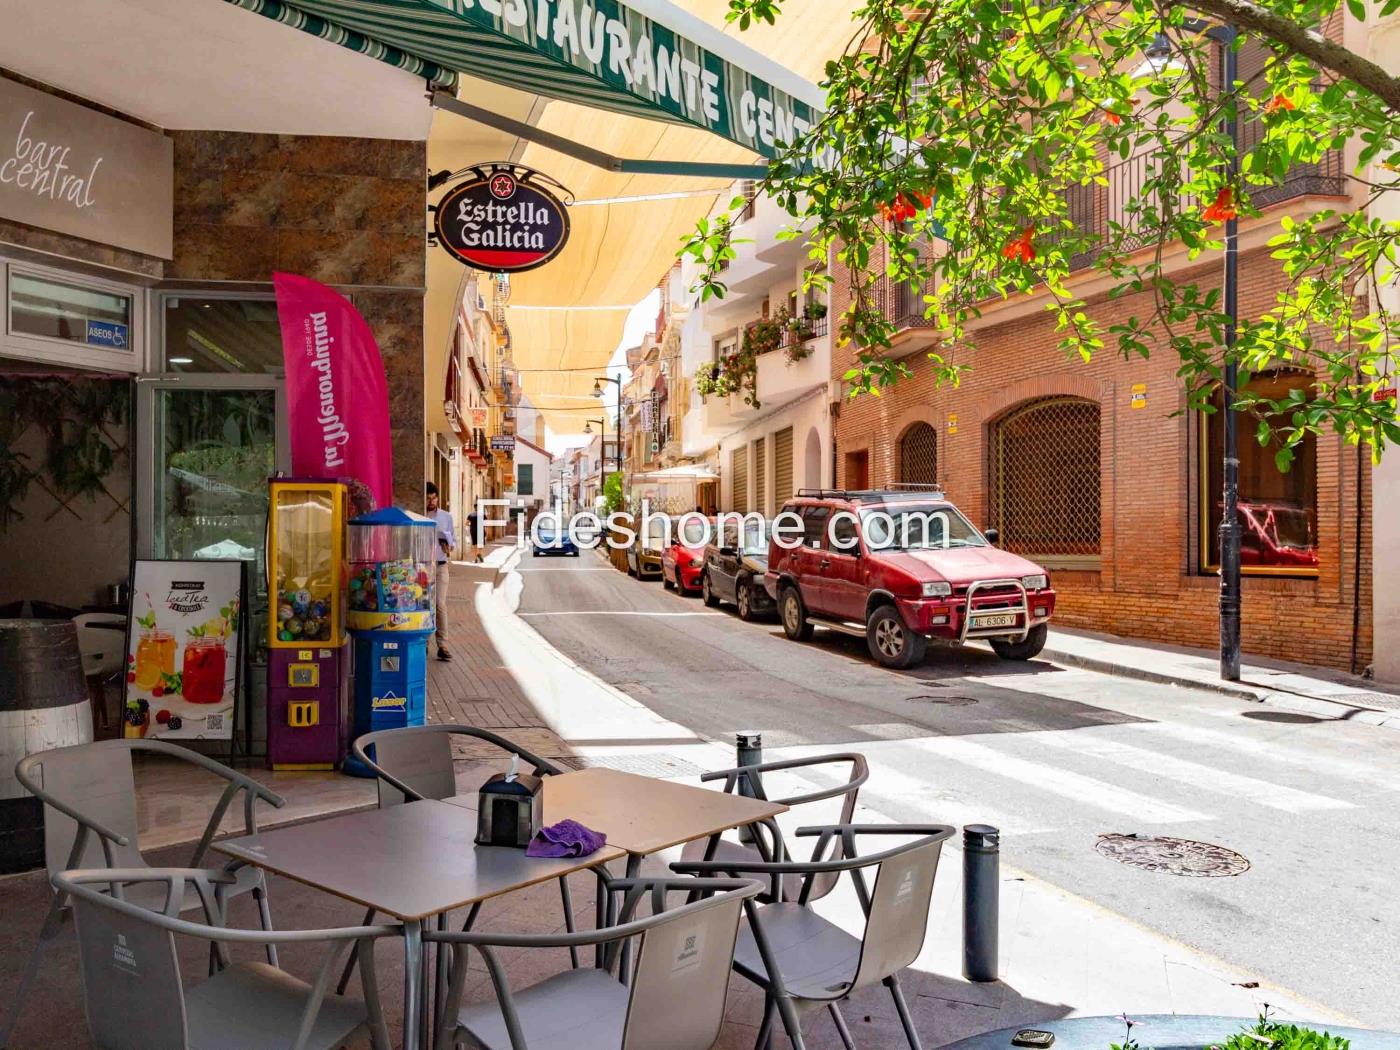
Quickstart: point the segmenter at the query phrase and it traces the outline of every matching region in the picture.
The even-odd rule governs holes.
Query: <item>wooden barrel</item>
[[[26,755],[93,740],[92,719],[75,625],[67,620],[0,619],[0,874],[28,870],[44,864],[43,815],[41,802],[24,791],[14,776],[15,765]]]

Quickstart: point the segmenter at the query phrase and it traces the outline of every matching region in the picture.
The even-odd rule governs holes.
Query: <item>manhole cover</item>
[[[966,706],[978,703],[976,698],[966,696],[952,695],[942,696],[938,695],[923,694],[910,697],[908,701],[915,702],[951,706]]]
[[[1110,833],[1099,835],[1095,848],[1098,853],[1113,860],[1140,869],[1187,877],[1227,877],[1241,874],[1249,869],[1250,863],[1243,855],[1218,845],[1192,840],[1168,837],[1144,837],[1131,834]]]

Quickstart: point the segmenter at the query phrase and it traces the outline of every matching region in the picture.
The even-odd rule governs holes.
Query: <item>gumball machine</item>
[[[434,588],[436,553],[436,525],[431,519],[396,508],[385,508],[352,519],[348,529],[349,575],[347,625],[354,639],[353,686],[354,735],[425,723],[427,640],[434,630]],[[370,771],[349,755],[344,771],[369,777]]]
[[[268,745],[270,762],[274,769],[294,770],[335,769],[349,748],[346,691],[348,667],[345,626],[345,542],[347,515],[347,485],[337,481],[277,478],[270,482],[269,526],[267,557],[269,585],[268,650]]]

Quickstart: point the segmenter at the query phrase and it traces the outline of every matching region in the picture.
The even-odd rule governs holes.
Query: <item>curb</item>
[[[1353,722],[1400,730],[1400,712],[1359,706],[1340,700],[1245,685],[1202,680],[1152,671],[1133,665],[1056,649],[1048,645],[1039,656],[1054,663],[1128,679],[1205,691],[1252,703],[1264,704],[1297,713],[1315,715],[1326,720]]]
[[[1161,673],[1111,660],[1056,649],[1048,644],[1039,657],[1064,665],[1120,677],[1160,684],[1199,689],[1253,702],[1262,702],[1261,692],[1241,685],[1191,679],[1184,676]]]

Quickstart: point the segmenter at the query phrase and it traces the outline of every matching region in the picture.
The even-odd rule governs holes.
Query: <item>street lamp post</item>
[[[616,426],[617,442],[615,448],[615,459],[617,472],[622,474],[622,381],[620,377],[603,376],[595,378],[595,384],[592,393],[595,398],[601,399],[605,394],[600,382],[606,381],[615,384],[617,388],[617,422]]]
[[[1223,271],[1222,312],[1225,317],[1222,381],[1223,467],[1222,518],[1218,533],[1220,552],[1219,639],[1220,674],[1224,681],[1239,681],[1242,594],[1240,548],[1241,536],[1238,519],[1238,436],[1235,403],[1238,374],[1235,352],[1238,316],[1238,221],[1233,215],[1225,220],[1225,249]],[[1232,91],[1237,78],[1236,27],[1232,24],[1213,26],[1202,20],[1188,19],[1182,26],[1187,32],[1203,34],[1222,46],[1222,91]],[[1220,167],[1227,186],[1236,187],[1239,175],[1238,107],[1230,104],[1223,112],[1222,131],[1232,144],[1227,161]],[[1165,59],[1170,53],[1170,41],[1161,33],[1146,50],[1148,59]]]
[[[596,422],[600,427],[600,449],[602,453],[600,457],[600,492],[600,496],[606,484],[606,471],[605,467],[606,451],[606,413],[601,419],[586,419],[584,431],[586,435],[592,435],[592,424]]]

